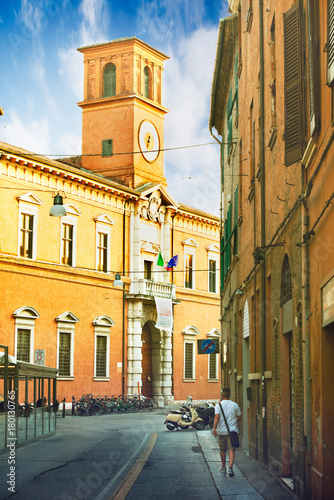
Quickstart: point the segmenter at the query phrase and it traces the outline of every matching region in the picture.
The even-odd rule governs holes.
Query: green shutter
[[[304,141],[303,137],[302,78],[302,67],[301,69],[302,57],[300,15],[298,3],[284,14],[284,44],[285,66],[285,165],[287,166],[301,159],[303,151],[303,145]]]
[[[238,253],[238,184],[237,186],[234,193],[234,226],[236,229],[235,228],[234,239],[234,255],[237,255]]]
[[[113,154],[113,141],[112,139],[108,139],[106,140],[102,140],[102,156],[112,156]]]
[[[224,235],[221,239],[221,252],[220,271],[220,279],[221,291],[223,290],[224,286],[225,277],[224,268],[224,252],[222,251],[224,247],[225,237],[224,239]]]

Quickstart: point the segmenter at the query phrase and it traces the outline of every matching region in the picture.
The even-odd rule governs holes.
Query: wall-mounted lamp
[[[119,287],[123,287],[123,283],[121,279],[121,277],[119,273],[116,273],[115,278],[113,285],[114,286]]]
[[[51,207],[49,215],[51,216],[62,217],[67,215],[66,209],[63,204],[63,198],[58,192],[58,194],[54,196],[53,206]]]
[[[239,295],[238,296],[245,294],[244,293],[242,290],[238,289],[237,289],[235,293],[235,295]]]

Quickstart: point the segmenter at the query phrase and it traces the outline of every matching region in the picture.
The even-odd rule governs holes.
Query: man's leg
[[[231,467],[232,469],[233,465],[235,456],[235,454],[234,450],[230,449],[229,452],[229,467]]]
[[[226,452],[221,451],[220,454],[222,465],[223,468],[226,467]]]

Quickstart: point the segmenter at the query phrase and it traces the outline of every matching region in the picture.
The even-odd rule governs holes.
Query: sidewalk
[[[237,449],[233,468],[235,476],[231,477],[221,471],[221,465],[218,441],[213,435],[211,430],[204,430],[197,433],[200,446],[217,488],[223,500],[259,500],[263,499],[278,500],[296,499],[297,497],[282,484],[280,480],[266,470],[263,465],[247,455],[243,450]],[[228,453],[227,455],[227,468],[228,466]]]

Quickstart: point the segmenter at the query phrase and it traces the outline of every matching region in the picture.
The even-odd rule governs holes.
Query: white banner
[[[173,319],[172,304],[172,300],[165,298],[155,297],[155,300],[157,312],[157,322],[155,327],[162,330],[168,330],[172,331],[173,327]]]

